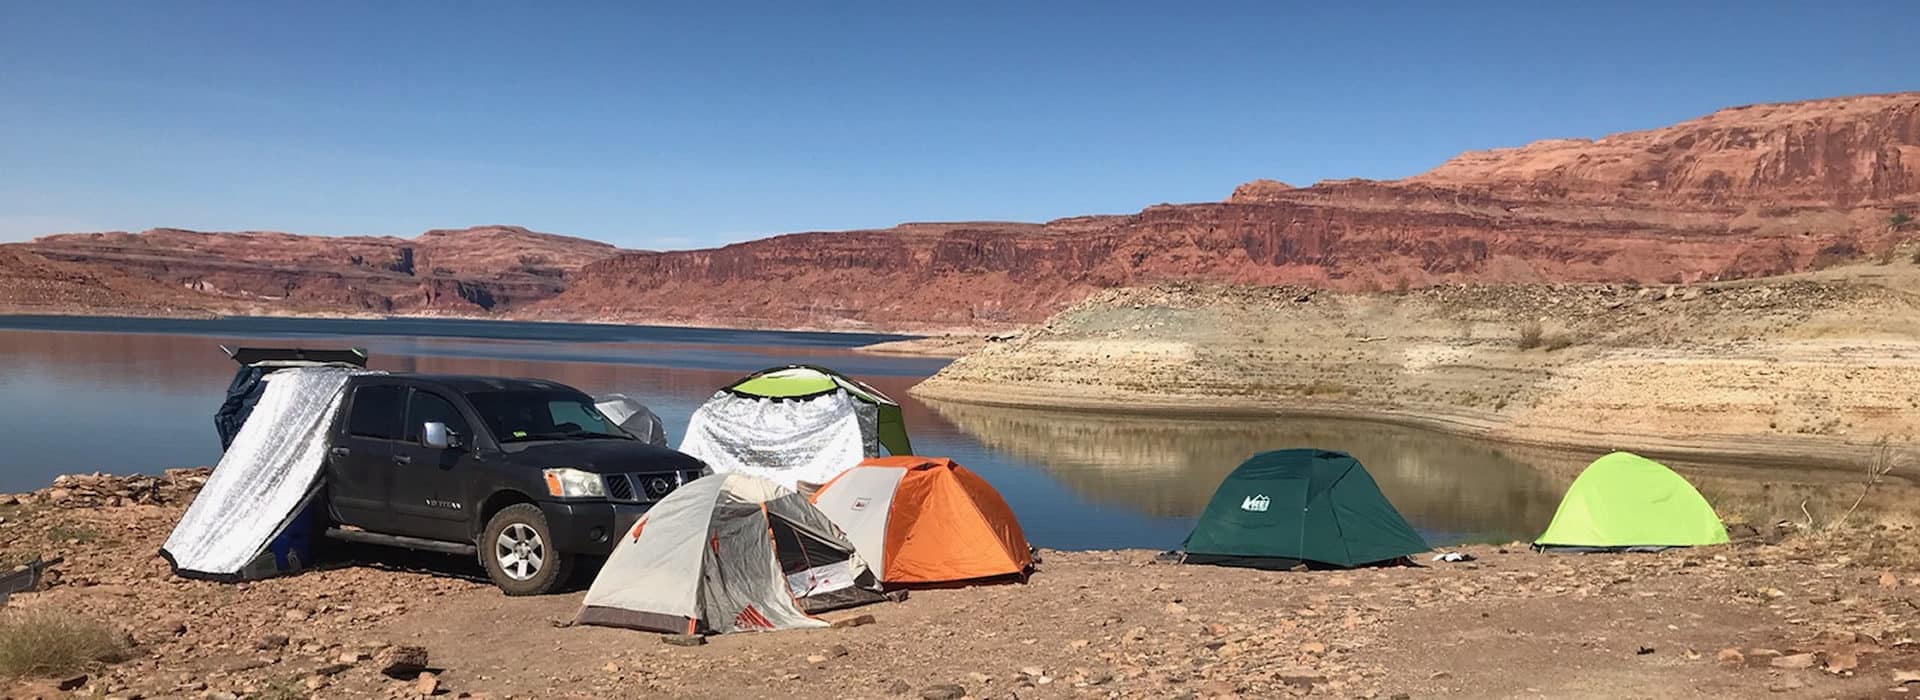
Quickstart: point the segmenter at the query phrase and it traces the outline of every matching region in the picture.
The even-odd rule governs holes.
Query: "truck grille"
[[[641,503],[651,503],[662,499],[680,485],[700,477],[700,472],[696,470],[683,471],[612,474],[603,475],[608,499],[615,501]]]

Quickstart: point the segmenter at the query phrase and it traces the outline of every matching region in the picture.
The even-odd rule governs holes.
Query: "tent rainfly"
[[[1297,566],[1345,568],[1399,562],[1410,555],[1428,550],[1429,546],[1388,501],[1363,466],[1347,453],[1314,449],[1291,449],[1258,453],[1235,469],[1220,485],[1185,542],[1185,562],[1284,570]]]
[[[308,565],[300,555],[311,535],[311,520],[327,449],[327,437],[349,377],[368,371],[335,367],[293,367],[264,376],[264,389],[208,480],[160,550],[178,576],[224,580],[252,579],[296,571]]]
[[[882,600],[878,582],[838,528],[800,494],[765,479],[741,474],[715,474],[685,484],[657,503],[621,538],[588,591],[577,619],[581,623],[685,634],[754,631],[829,626],[811,613]]]
[[[1535,542],[1536,549],[1552,551],[1654,551],[1668,548],[1728,543],[1729,537],[1724,525],[1711,506],[1686,479],[1660,463],[1626,452],[1613,452],[1591,463],[1570,485],[1549,526]]]
[[[760,371],[723,388],[694,412],[679,450],[704,461],[717,473],[743,473],[765,477],[790,488],[809,491],[863,460],[881,454],[909,455],[912,450],[897,403],[872,387],[827,368],[797,365]]]
[[[1031,549],[1016,518],[1000,494],[975,473],[948,459],[901,456],[871,459],[839,475],[813,495],[814,504],[844,530],[862,558],[878,571],[882,582],[891,585],[935,584],[1024,575],[1032,566]]]

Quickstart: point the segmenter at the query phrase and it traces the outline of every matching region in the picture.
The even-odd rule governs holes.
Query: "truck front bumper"
[[[646,505],[618,504],[603,502],[543,502],[539,504],[546,517],[551,534],[556,541],[553,545],[562,552],[600,556],[609,555],[619,537],[626,534],[647,510]]]

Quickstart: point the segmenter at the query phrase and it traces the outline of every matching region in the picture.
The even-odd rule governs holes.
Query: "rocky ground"
[[[1725,546],[1647,555],[1542,555],[1516,545],[1466,547],[1474,562],[1338,572],[1271,572],[1155,563],[1152,551],[1044,552],[1040,572],[1027,584],[913,592],[905,601],[830,613],[841,628],[714,637],[697,646],[668,645],[658,634],[568,625],[582,594],[504,598],[463,561],[373,549],[351,551],[356,562],[295,576],[234,585],[174,578],[155,552],[205,476],[201,471],[175,471],[162,478],[69,477],[38,493],[0,498],[0,552],[11,561],[61,555],[43,590],[11,596],[6,611],[37,609],[90,618],[111,626],[132,646],[129,660],[76,675],[0,680],[0,698],[609,697],[1001,698],[1250,697],[1432,698],[1437,697],[1907,697],[1920,691],[1920,538],[1911,525],[1813,533],[1784,527]]]
[[[912,391],[923,399],[1007,406],[1214,414],[1312,414],[1385,419],[1518,443],[1617,446],[1647,453],[1725,461],[1780,461],[1811,468],[1857,466],[1881,438],[1905,446],[1917,438],[1911,416],[1920,406],[1920,266],[1903,255],[1885,264],[1864,264],[1807,275],[1732,283],[1643,287],[1616,285],[1445,286],[1375,294],[1345,294],[1301,287],[1226,287],[1181,284],[1103,292],[1006,342],[994,343],[958,360]]]

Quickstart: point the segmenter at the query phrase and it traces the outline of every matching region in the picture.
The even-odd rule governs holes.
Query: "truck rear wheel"
[[[554,539],[544,514],[536,505],[523,503],[504,508],[490,519],[478,545],[482,562],[491,580],[505,593],[513,596],[542,595],[554,592],[568,581],[573,558],[554,549]]]

